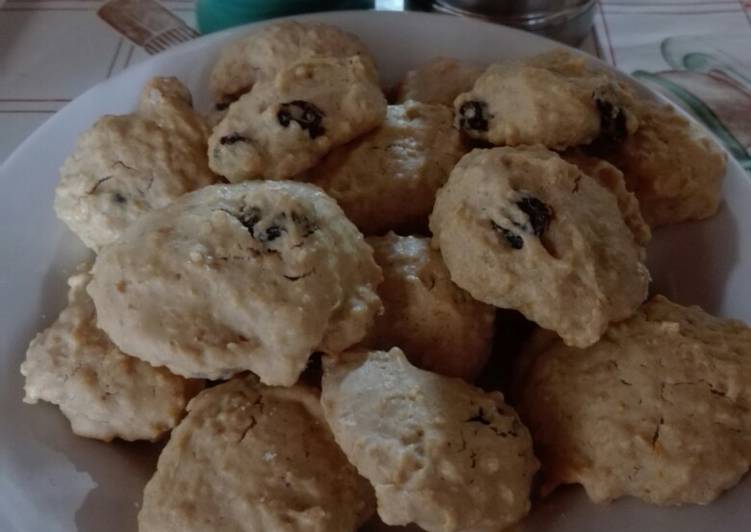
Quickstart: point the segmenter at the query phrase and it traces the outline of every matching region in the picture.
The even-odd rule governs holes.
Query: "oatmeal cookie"
[[[316,391],[303,387],[279,388],[262,386],[253,375],[235,379],[202,392],[188,404],[189,414],[173,432],[169,442],[160,455],[156,473],[145,488],[142,507],[138,517],[139,532],[203,532],[207,531],[238,532],[354,532],[374,511],[373,490],[348,461],[336,444],[323,418]]]
[[[210,76],[210,90],[216,103],[217,111],[225,109],[242,95],[250,91],[257,82],[273,80],[278,73],[297,62],[317,57],[344,58],[354,56],[359,56],[372,79],[377,81],[378,77],[374,61],[364,44],[354,35],[327,24],[315,23],[302,23],[294,21],[284,21],[267,25],[231,43],[222,50]]]
[[[250,179],[283,179],[293,177],[317,164],[332,148],[344,144],[377,127],[383,122],[386,112],[386,100],[359,55],[346,58],[315,58],[296,63],[281,71],[272,79],[256,84],[251,92],[244,95],[230,106],[226,115],[214,129],[209,140],[209,163],[212,169],[232,182]]]
[[[472,137],[498,145],[542,144],[549,148],[560,149],[589,143],[599,138],[618,143],[637,130],[638,121],[630,109],[631,97],[624,87],[604,71],[589,68],[582,56],[576,56],[564,51],[556,51],[525,60],[491,65],[476,82],[470,91],[461,94],[455,99],[456,125]]]
[[[487,393],[458,379],[452,379],[414,368],[397,347],[388,351],[351,351],[336,359],[325,359],[321,399],[325,416],[339,445],[350,460],[375,487],[379,515],[386,524],[399,525],[413,522],[428,532],[451,531],[496,532],[520,520],[530,508],[529,494],[532,478],[538,467],[529,433],[499,392]]]
[[[337,201],[350,219],[367,235],[382,234],[389,230],[398,230],[409,232],[426,230],[429,215],[434,204],[436,191],[445,183],[452,168],[466,151],[459,134],[452,126],[453,116],[451,110],[443,106],[406,102],[405,104],[389,106],[385,121],[379,128],[353,142],[335,149],[316,167],[311,171],[309,177]]]
[[[375,288],[381,280],[381,270],[373,261],[372,250],[336,204],[318,188],[304,183],[259,181],[227,186],[213,186],[185,196],[170,206],[147,215],[128,229],[118,241],[100,252],[93,269],[94,278],[88,289],[97,307],[99,325],[121,349],[156,365],[164,365],[179,375],[217,379],[251,369],[266,384],[294,385],[312,351],[338,352],[361,340],[381,307]]]
[[[128,440],[157,440],[173,427],[181,418],[188,400],[202,388],[200,381],[192,381],[173,375],[164,368],[156,368],[119,350],[96,325],[96,315],[93,303],[86,292],[86,286],[90,281],[90,273],[79,273],[69,279],[69,303],[54,323],[32,340],[20,370],[25,379],[25,402],[34,404],[41,400],[56,404],[70,421],[74,434],[107,441],[117,438]]]
[[[553,152],[541,147],[505,148],[472,151],[458,163],[444,188],[439,191],[430,223],[435,245],[439,247],[453,281],[479,300],[499,307],[517,310],[542,327],[556,331],[570,346],[585,347],[597,341],[609,323],[629,317],[646,297],[650,276],[644,264],[644,248],[637,243],[621,215],[616,196]]]
[[[525,371],[520,410],[532,433],[542,461],[548,490],[565,483],[582,483],[591,499],[599,503],[629,495],[655,504],[709,503],[740,480],[751,464],[751,329],[741,322],[711,316],[698,307],[683,307],[657,295],[631,318],[611,326],[599,342],[583,350],[565,346],[559,339],[541,343]]]
[[[471,382],[479,375],[491,354],[495,314],[495,308],[475,300],[466,292],[452,282],[439,252],[430,248],[429,239],[391,234],[381,237],[371,237],[366,240],[373,247],[375,260],[383,270],[384,281],[377,289],[384,306],[384,313],[377,316],[373,327],[362,344],[371,348],[386,349],[397,346],[403,350],[414,365],[446,376],[462,378]]]
[[[653,103],[645,103],[636,108],[641,126],[637,132],[621,143],[598,150],[601,155],[623,171],[627,188],[633,192],[639,200],[644,218],[653,227],[693,220],[705,219],[715,214],[720,205],[722,180],[725,173],[727,158],[725,152],[702,129],[679,114],[671,106]]]
[[[153,78],[143,90],[138,110],[133,114],[118,116],[104,116],[79,137],[76,148],[60,169],[60,180],[55,192],[54,207],[58,217],[90,248],[95,251],[117,239],[128,226],[147,212],[167,205],[185,193],[215,183],[218,178],[209,170],[206,152],[208,129],[202,118],[192,110],[190,93],[176,78]]]

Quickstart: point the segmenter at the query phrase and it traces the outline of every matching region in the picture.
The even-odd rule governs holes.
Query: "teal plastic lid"
[[[201,32],[205,34],[252,22],[278,17],[302,13],[337,10],[373,9],[375,0],[197,0],[196,13],[198,27]]]

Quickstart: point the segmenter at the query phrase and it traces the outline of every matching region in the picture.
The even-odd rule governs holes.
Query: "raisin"
[[[231,101],[223,101],[215,104],[215,110],[218,111],[223,111],[227,109],[233,102]]]
[[[600,139],[615,143],[619,142],[625,139],[627,135],[627,129],[626,116],[623,110],[615,105],[611,102],[602,98],[595,97],[595,103],[600,116]]]
[[[234,144],[238,142],[247,142],[250,140],[243,136],[238,133],[233,133],[229,135],[220,138],[220,144],[225,145],[230,145]]]
[[[477,101],[467,101],[459,108],[459,125],[461,129],[480,131],[488,131],[488,111],[486,103]]]
[[[325,128],[322,127],[321,123],[325,113],[312,103],[300,100],[295,101],[284,103],[280,105],[280,109],[277,114],[277,118],[280,124],[286,128],[293,122],[297,123],[305,132],[306,130],[312,140],[325,133]]]
[[[276,240],[284,234],[288,232],[288,214],[284,212],[277,214],[264,229],[257,226],[264,216],[262,210],[258,207],[252,206],[241,210],[239,214],[235,214],[227,210],[224,211],[236,218],[248,231],[252,237],[262,243],[267,244]],[[303,237],[306,237],[319,229],[316,223],[305,216],[292,211],[291,216],[292,221],[300,227]]]
[[[267,243],[272,242],[283,235],[281,234],[287,232],[287,216],[285,213],[277,214],[264,231],[254,231],[254,237],[263,243]]]
[[[118,204],[125,204],[127,201],[126,197],[121,194],[122,193],[116,192],[115,192],[112,197],[113,201]]]
[[[530,196],[526,196],[516,202],[517,207],[526,214],[529,218],[533,234],[538,237],[542,236],[548,227],[552,216],[552,209],[537,198]]]
[[[517,250],[524,248],[524,240],[520,235],[497,224],[491,220],[491,224],[494,230],[500,233],[511,248]]]
[[[299,226],[301,230],[303,238],[309,236],[319,229],[318,225],[314,221],[310,220],[307,216],[300,214],[296,212],[292,212],[291,217],[293,222]]]
[[[250,207],[249,209],[241,211],[237,218],[240,222],[249,232],[252,236],[254,233],[254,227],[260,220],[262,216],[261,211],[258,207]]]
[[[286,232],[286,229],[277,225],[272,225],[267,227],[265,231],[260,233],[257,237],[259,241],[264,242],[271,242],[275,240],[281,236],[283,232]]]

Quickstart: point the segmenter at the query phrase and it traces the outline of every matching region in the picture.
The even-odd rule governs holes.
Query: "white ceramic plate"
[[[35,333],[53,321],[65,301],[67,273],[88,254],[80,242],[56,219],[51,206],[58,168],[74,145],[77,135],[105,113],[126,113],[134,109],[141,87],[153,75],[176,75],[190,86],[199,109],[208,107],[206,77],[221,45],[248,29],[243,28],[205,37],[162,54],[95,87],[64,108],[35,133],[0,167],[0,434],[0,532],[136,532],[135,519],[143,485],[153,470],[156,452],[150,445],[105,444],[72,436],[67,421],[53,405],[22,405],[22,379],[17,371],[27,345]],[[739,166],[731,161],[725,181],[725,201],[720,213],[710,221],[658,231],[649,254],[656,288],[679,302],[700,304],[712,312],[751,321],[751,232],[741,228],[751,224],[751,183]],[[485,62],[534,54],[557,46],[552,42],[508,28],[465,19],[414,13],[341,12],[301,17],[329,22],[358,34],[376,55],[385,83],[395,83],[409,67],[439,54]],[[564,489],[537,506],[519,530],[568,532],[635,531],[691,532],[746,531],[751,521],[751,481],[747,481],[708,507],[661,509],[626,499],[607,506],[590,504],[580,488]]]

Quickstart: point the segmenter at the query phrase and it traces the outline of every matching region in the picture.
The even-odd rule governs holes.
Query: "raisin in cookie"
[[[401,103],[411,100],[429,104],[445,105],[451,107],[455,99],[459,94],[470,91],[476,81],[482,73],[483,69],[475,65],[452,58],[442,57],[437,57],[408,72],[398,90],[396,102]]]
[[[435,244],[439,247],[453,281],[479,300],[499,307],[515,309],[545,328],[556,331],[570,346],[585,347],[597,341],[610,322],[624,319],[631,315],[646,297],[650,277],[643,263],[644,249],[637,243],[621,215],[616,196],[553,152],[541,147],[505,148],[475,150],[463,158],[454,169],[446,186],[439,191],[430,222]]]
[[[116,240],[131,223],[150,210],[167,205],[186,192],[214,183],[218,178],[209,170],[206,153],[208,129],[202,118],[192,110],[190,93],[176,78],[154,78],[143,89],[138,111],[129,115],[103,117],[79,137],[77,145],[60,170],[60,181],[56,189],[54,207],[58,217],[91,248],[96,250]]]
[[[156,365],[165,365],[177,374],[217,379],[246,370],[254,371],[266,384],[292,385],[306,365],[309,355],[315,350],[338,352],[361,340],[381,307],[375,288],[381,280],[381,271],[373,260],[371,249],[334,201],[315,186],[291,182],[252,182],[229,186],[213,186],[185,196],[167,208],[149,214],[130,227],[117,242],[101,251],[93,268],[94,278],[88,289],[96,305],[100,325],[120,348]]]
[[[529,509],[530,484],[539,464],[533,454],[531,437],[512,408],[506,405],[500,392],[486,393],[458,379],[452,379],[414,368],[397,347],[389,351],[358,351],[346,353],[336,360],[325,359],[321,399],[325,415],[337,441],[349,459],[375,487],[379,515],[386,524],[399,525],[414,522],[428,532],[470,530],[476,532],[496,532],[521,519]]]
[[[333,148],[349,141],[377,127],[383,122],[386,111],[386,100],[359,55],[347,58],[320,58],[299,62],[281,71],[271,80],[256,84],[253,90],[231,105],[226,115],[214,129],[209,140],[209,163],[212,169],[232,182],[258,178],[275,179],[289,178],[312,167]]]
[[[624,172],[627,187],[638,197],[644,217],[652,227],[692,220],[705,219],[715,214],[720,204],[722,179],[726,169],[726,154],[701,128],[686,119],[669,106],[655,103],[646,103],[636,108],[640,126],[638,131],[623,142],[614,146],[607,146],[600,154]]]
[[[145,488],[142,507],[138,517],[139,532],[198,532],[211,531],[234,532],[354,532],[374,511],[373,490],[357,472],[337,446],[323,417],[316,392],[304,387],[278,388],[262,386],[253,375],[235,379],[202,392],[188,406],[189,414],[173,432],[169,442],[160,455],[156,473]]]
[[[336,200],[348,216],[364,234],[382,234],[389,230],[424,231],[435,200],[436,191],[445,183],[452,168],[466,151],[458,131],[452,127],[452,111],[444,106],[408,102],[402,105],[389,105],[385,121],[378,129],[353,142],[335,149],[309,174],[310,178]]]
[[[604,160],[594,156],[586,154],[580,150],[570,150],[560,155],[564,160],[575,165],[584,173],[591,177],[614,194],[625,222],[631,231],[637,242],[642,245],[646,245],[651,238],[651,229],[642,216],[639,201],[633,193],[627,190],[623,173],[616,167]]]
[[[219,58],[212,71],[209,82],[211,92],[217,104],[217,110],[225,109],[243,94],[249,92],[257,82],[273,80],[278,73],[297,62],[317,57],[327,57],[344,58],[354,56],[359,56],[373,80],[377,80],[377,73],[373,59],[365,46],[356,36],[329,25],[317,23],[302,23],[291,21],[285,21],[268,25],[246,36],[231,43],[222,50]]]
[[[479,375],[490,355],[494,328],[495,308],[475,300],[466,292],[453,283],[438,251],[431,249],[427,238],[405,237],[390,233],[386,236],[368,238],[367,242],[372,246],[376,261],[383,270],[384,281],[377,289],[384,306],[384,313],[377,316],[374,326],[362,344],[369,348],[386,349],[397,346],[404,350],[410,361],[418,367],[451,377],[457,377],[472,381]]]
[[[491,65],[476,82],[471,90],[458,96],[455,101],[456,125],[472,137],[498,145],[542,144],[550,148],[561,149],[587,143],[602,137],[615,142],[621,141],[637,129],[638,121],[630,110],[631,97],[620,84],[604,72],[588,68],[583,57],[575,56],[563,51],[557,51],[522,61]]]
[[[629,495],[657,504],[709,503],[740,480],[751,464],[751,329],[740,322],[713,317],[696,307],[683,307],[657,295],[628,320],[612,325],[598,343],[584,350],[571,348],[556,340],[543,345],[531,361],[522,386],[521,411],[529,426],[541,455],[548,488],[567,483],[582,483],[592,500],[602,502]]]
[[[34,404],[41,400],[56,404],[70,421],[74,434],[107,441],[117,438],[128,440],[156,440],[173,427],[182,417],[186,402],[201,389],[200,381],[190,381],[171,374],[166,369],[153,367],[145,362],[122,353],[96,325],[96,313],[92,302],[85,289],[91,277],[86,272],[71,277],[68,281],[70,287],[68,305],[52,325],[33,339],[20,370],[25,378],[25,402]]]

